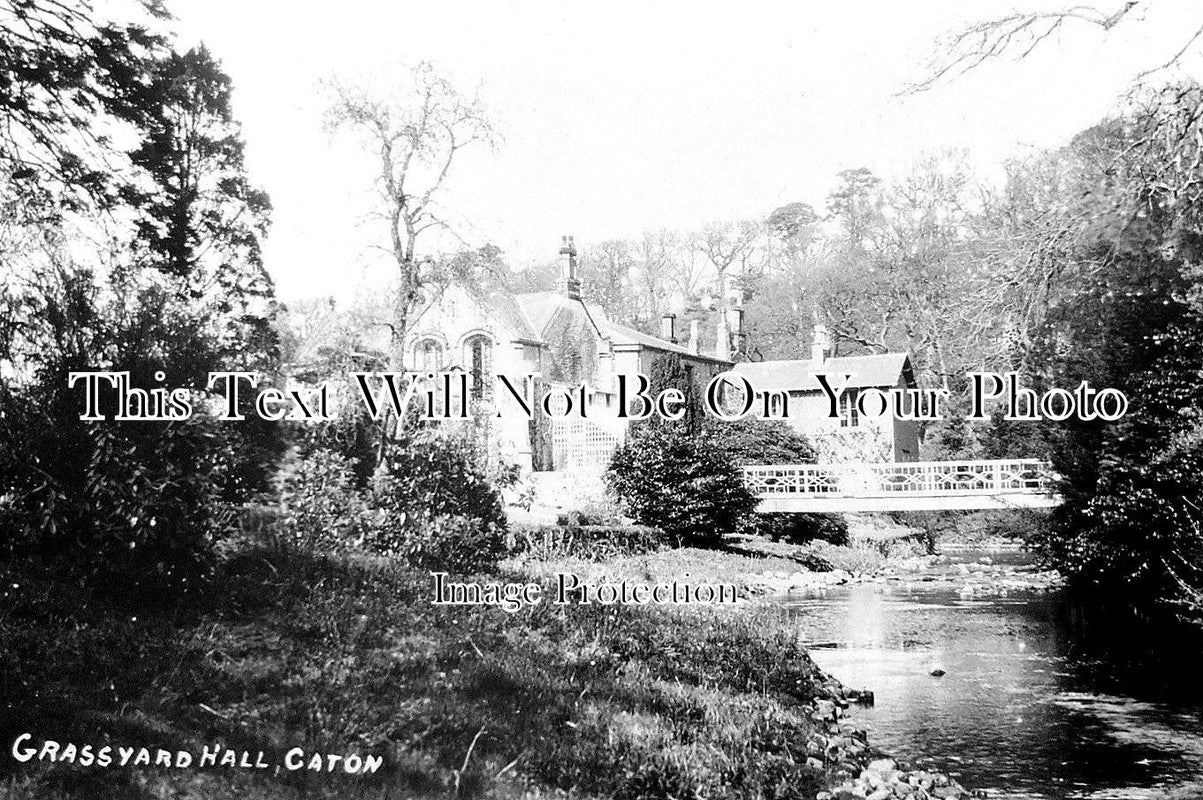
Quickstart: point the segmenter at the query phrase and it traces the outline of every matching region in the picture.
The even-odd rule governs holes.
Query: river
[[[867,729],[871,744],[916,766],[947,772],[969,788],[986,790],[990,797],[1036,800],[1078,798],[1106,800],[1166,798],[1203,799],[1203,707],[1172,707],[1131,689],[1119,690],[1096,668],[1071,658],[1069,640],[1056,593],[1024,590],[986,599],[964,599],[956,582],[856,583],[834,588],[820,596],[790,599],[785,604],[819,665],[851,688],[874,690],[876,705],[850,709],[851,722]],[[950,570],[983,557],[983,551],[950,551]],[[1022,572],[1022,553],[991,552],[992,559],[1013,562]]]

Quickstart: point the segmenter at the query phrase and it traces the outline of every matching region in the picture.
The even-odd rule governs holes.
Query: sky
[[[498,245],[515,268],[555,258],[561,234],[573,234],[580,245],[663,227],[693,229],[716,219],[761,218],[785,202],[806,201],[821,210],[840,170],[863,166],[886,178],[906,173],[924,154],[963,149],[985,180],[996,179],[1005,158],[1059,145],[1111,112],[1136,73],[1169,59],[1199,22],[1191,0],[1146,0],[1109,33],[1090,25],[1067,25],[1027,59],[997,61],[919,95],[898,95],[908,80],[921,76],[940,33],[1019,10],[1064,8],[1066,2],[803,0],[776,3],[483,1],[479,2],[212,0],[173,0],[174,28],[182,46],[205,42],[232,77],[251,178],[270,192],[275,211],[264,257],[283,300],[331,296],[347,303],[387,281],[389,269],[375,249],[381,231],[368,221],[373,162],[350,142],[323,132],[321,79],[384,70],[385,76],[427,60],[467,93],[478,92],[503,138],[495,148],[464,152],[453,168],[442,203],[463,242]],[[1108,13],[1123,0],[1099,0]]]

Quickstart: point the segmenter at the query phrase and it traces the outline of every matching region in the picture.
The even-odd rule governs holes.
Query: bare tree
[[[1068,6],[1057,10],[1016,13],[989,20],[980,21],[942,36],[923,76],[904,87],[903,94],[920,92],[970,71],[993,59],[1004,58],[1022,59],[1033,52],[1060,30],[1071,27],[1086,28],[1107,33],[1124,21],[1134,18],[1134,10],[1150,5],[1149,0],[1126,0],[1110,11],[1084,5]],[[1203,35],[1203,18],[1200,25],[1187,34],[1179,48],[1162,62],[1152,65],[1134,77],[1138,81],[1156,72],[1173,67]]]
[[[678,235],[673,231],[666,229],[645,231],[635,246],[637,266],[634,280],[641,316],[648,319],[654,319],[668,308],[673,290],[673,276],[678,270],[680,244]]]
[[[630,286],[634,264],[630,243],[622,239],[614,239],[600,242],[585,248],[581,258],[587,298],[596,302],[619,322],[628,323],[635,322],[638,315],[633,303]]]
[[[732,273],[747,274],[754,265],[763,232],[763,226],[758,222],[746,220],[741,222],[713,223],[706,226],[697,234],[696,248],[707,260],[716,273],[718,293],[722,302],[726,304],[726,295],[729,289],[729,278]]]
[[[399,287],[393,332],[394,345],[401,346],[410,316],[431,288],[436,288],[445,276],[435,259],[419,255],[419,238],[430,229],[447,228],[447,221],[438,208],[438,200],[455,161],[463,149],[477,145],[493,146],[497,135],[478,98],[465,96],[425,62],[409,72],[406,83],[379,91],[365,85],[332,80],[327,83],[331,98],[326,114],[327,129],[351,134],[379,160],[375,183],[379,201],[376,215],[387,225],[389,241],[383,248],[396,264]]]

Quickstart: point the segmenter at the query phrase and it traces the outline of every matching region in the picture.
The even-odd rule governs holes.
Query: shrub
[[[616,500],[607,493],[603,498],[589,498],[578,503],[577,507],[557,517],[556,525],[573,527],[584,526],[623,527],[622,510]]]
[[[816,540],[824,540],[836,545],[842,545],[848,542],[849,534],[846,520],[840,514],[813,514],[773,512],[751,515],[745,520],[740,532],[766,536],[774,541],[783,540],[798,542],[806,542]]]
[[[372,528],[367,545],[376,552],[401,558],[411,567],[461,573],[489,572],[495,570],[498,561],[507,553],[505,531],[498,525],[471,516],[423,513],[411,516],[402,512],[399,516],[383,515]]]
[[[212,571],[213,542],[218,529],[218,505],[214,489],[216,424],[212,419],[198,416],[185,422],[165,424],[158,430],[114,430],[103,423],[92,431],[92,455],[75,511],[86,516],[76,520],[77,541],[88,554],[85,567],[105,590],[145,596],[164,593],[173,594],[198,586]]]
[[[5,529],[0,557],[40,556],[107,592],[153,601],[193,588],[205,581],[213,565],[212,545],[223,515],[215,493],[217,423],[202,414],[174,423],[81,423],[74,399],[48,377],[44,385],[0,390],[0,524]]]
[[[769,421],[752,418],[729,422],[708,418],[705,427],[706,436],[738,466],[753,464],[803,464],[816,462],[816,452],[806,437],[782,421]],[[801,542],[822,539],[838,544],[846,543],[848,538],[847,525],[842,516],[829,514],[770,513],[749,515],[741,525],[739,532],[767,536],[775,541],[782,539]]]
[[[782,421],[763,420],[750,417],[728,422],[708,417],[704,427],[705,434],[715,446],[721,448],[733,462],[740,466],[751,464],[788,464],[815,463],[816,452],[806,437]]]
[[[303,552],[336,554],[359,548],[364,544],[367,508],[365,502],[355,488],[353,467],[350,460],[330,450],[318,449],[298,459],[283,478],[280,498],[283,510],[279,523],[279,540]]]
[[[377,476],[371,488],[375,505],[393,514],[465,517],[479,521],[483,527],[492,526],[504,531],[506,524],[500,494],[488,480],[477,453],[471,441],[424,431],[402,446],[394,446],[387,455],[385,472]]]
[[[757,501],[744,484],[741,473],[724,451],[713,446],[708,436],[691,436],[679,427],[665,424],[648,424],[634,427],[627,442],[616,451],[606,475],[607,484],[625,505],[631,516],[637,523],[658,527],[680,541],[695,544],[713,543],[725,533],[735,530],[741,519],[754,510]]]

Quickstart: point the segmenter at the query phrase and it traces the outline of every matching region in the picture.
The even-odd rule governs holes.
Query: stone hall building
[[[699,396],[713,377],[732,370],[746,374],[757,389],[797,389],[797,417],[791,407],[791,424],[810,435],[822,454],[839,461],[842,451],[876,461],[915,460],[918,450],[917,431],[857,419],[827,420],[816,412],[814,370],[856,372],[855,387],[914,385],[906,354],[828,359],[818,345],[810,360],[737,363],[734,357],[742,337],[742,308],[719,309],[715,341],[703,344],[695,321],[687,338],[679,339],[674,315],[664,314],[659,337],[611,321],[605,310],[582,295],[577,252],[572,237],[562,237],[563,283],[558,291],[513,293],[498,285],[451,284],[412,318],[403,344],[407,369],[435,372],[463,370],[470,388],[478,429],[497,457],[526,471],[601,470],[626,433],[627,420],[617,420],[617,375],[654,374],[659,359],[676,358]],[[588,418],[528,418],[508,392],[496,390],[499,373],[517,384],[523,375],[535,375],[544,388],[585,386]],[[820,440],[829,434],[835,443],[826,454]]]

